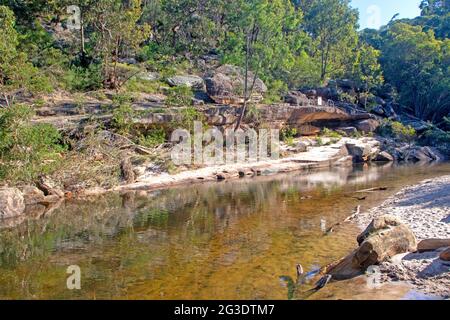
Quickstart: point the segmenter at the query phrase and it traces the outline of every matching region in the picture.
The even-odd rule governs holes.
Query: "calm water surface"
[[[114,194],[90,200],[64,203],[60,208],[42,216],[42,210],[37,208],[23,221],[9,221],[0,223],[0,299],[229,299],[284,299],[301,297],[298,289],[289,285],[289,278],[295,278],[295,264],[300,263],[309,271],[340,258],[356,246],[356,236],[360,229],[348,223],[327,236],[324,230],[348,216],[360,204],[363,211],[379,203],[401,187],[427,178],[450,173],[450,164],[398,166],[388,165],[350,168],[338,168],[326,171],[251,178],[228,182],[203,184],[171,189],[122,195]],[[362,285],[342,282],[314,298],[358,298],[358,293],[350,288]],[[66,268],[71,265],[79,265],[82,273],[81,290],[68,290],[66,286]],[[378,186],[388,186],[388,191],[370,193],[365,200],[356,200],[354,191]],[[400,295],[407,293],[402,287]]]

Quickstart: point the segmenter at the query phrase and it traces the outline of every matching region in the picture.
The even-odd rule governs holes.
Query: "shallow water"
[[[86,201],[68,202],[52,213],[38,219],[30,217],[13,228],[10,224],[0,224],[0,298],[5,299],[223,299],[295,299],[306,298],[290,280],[295,278],[295,265],[300,262],[308,272],[343,256],[356,246],[356,236],[360,230],[354,225],[346,224],[327,235],[324,230],[347,217],[360,204],[363,211],[376,205],[403,186],[423,179],[450,173],[450,164],[398,166],[388,164],[383,166],[364,166],[306,173],[295,173],[266,177],[249,178],[227,182],[202,184],[149,192],[132,193],[125,195],[114,194]],[[329,287],[323,294],[309,298],[352,298],[352,286],[361,287],[358,283],[342,284]],[[71,265],[78,265],[81,269],[81,290],[68,290],[66,268]],[[387,191],[369,193],[365,200],[357,200],[353,191],[387,185]],[[407,288],[401,288],[394,296],[399,298],[411,296]],[[364,291],[364,298],[375,298],[376,292]]]

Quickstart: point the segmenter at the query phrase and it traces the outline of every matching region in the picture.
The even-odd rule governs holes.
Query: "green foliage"
[[[403,23],[396,23],[387,31],[383,49],[382,63],[386,79],[396,87],[399,92],[400,103],[413,107],[415,116],[425,120],[439,121],[450,112],[450,40],[443,41],[437,40],[431,31],[424,32],[421,26],[413,26]]]
[[[429,130],[425,132],[422,142],[426,145],[428,145],[436,147],[439,151],[448,156],[450,155],[450,131],[445,131],[434,128]]]
[[[139,137],[138,139],[138,143],[143,146],[151,148],[154,147],[158,146],[162,144],[166,141],[166,133],[164,129],[162,128],[152,128],[151,130],[146,133],[146,134]]]
[[[74,91],[80,91],[82,92],[96,90],[102,88],[102,81],[101,66],[96,64],[92,64],[86,68],[74,66],[69,69],[65,77],[66,86],[69,90]]]
[[[389,136],[404,142],[412,143],[417,136],[415,129],[410,126],[406,126],[400,122],[388,120],[384,120],[381,125],[379,129],[379,133],[384,136]]]
[[[176,86],[174,87],[168,88],[166,92],[167,97],[166,101],[166,105],[173,107],[183,107],[192,105],[192,103],[193,93],[191,88],[187,86]]]
[[[293,145],[294,139],[298,134],[298,132],[296,128],[292,128],[286,127],[280,131],[280,136],[282,141],[289,145]]]
[[[323,128],[323,130],[321,132],[321,136],[327,137],[340,140],[341,138],[342,140],[342,135],[335,131],[331,130],[327,128]]]
[[[112,117],[112,121],[111,125],[118,133],[126,135],[130,134],[131,130],[133,127],[133,120],[136,114],[131,104],[131,100],[130,96],[126,95],[117,95],[113,97],[114,108]]]
[[[352,51],[357,42],[357,28],[358,14],[357,10],[352,8],[349,0],[313,0],[306,2],[302,2],[301,6],[305,14],[305,30],[311,34],[314,41],[314,48],[318,51],[314,55],[320,67],[320,78],[323,82],[327,76],[343,74],[345,71],[345,66],[352,58]]]
[[[52,125],[46,124],[41,124],[33,125],[30,121],[33,114],[32,108],[22,105],[14,105],[7,108],[0,109],[0,178],[15,181],[30,181],[38,176],[38,175],[48,173],[56,169],[55,163],[60,159],[60,153],[64,151],[65,147],[61,143],[62,138],[59,132]]]

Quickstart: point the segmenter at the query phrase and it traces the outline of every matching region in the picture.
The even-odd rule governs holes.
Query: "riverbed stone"
[[[0,218],[9,218],[19,216],[24,213],[25,207],[25,203],[24,199],[23,194],[19,189],[15,188],[2,188],[0,191]]]

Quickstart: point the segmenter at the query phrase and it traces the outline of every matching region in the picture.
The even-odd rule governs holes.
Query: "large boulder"
[[[371,145],[360,142],[353,142],[351,143],[346,143],[346,147],[350,156],[352,156],[354,160],[355,163],[365,162],[369,161],[372,154],[372,147]]]
[[[171,86],[185,86],[190,87],[197,90],[203,90],[204,88],[204,81],[201,77],[194,75],[179,75],[168,78],[167,81]]]
[[[429,147],[415,147],[415,148],[406,154],[405,159],[406,161],[419,162],[439,161],[444,159],[444,156],[439,153],[438,151],[433,149]]]
[[[376,161],[383,162],[389,162],[394,161],[394,157],[392,155],[385,151],[381,151],[383,152],[378,153],[374,160]]]
[[[362,120],[357,122],[356,125],[355,125],[358,130],[365,133],[370,133],[376,131],[376,130],[380,125],[379,121],[378,121],[374,119],[365,119],[367,120]]]
[[[284,100],[285,102],[291,104],[289,105],[303,106],[307,106],[311,104],[310,99],[304,94],[298,91],[292,91],[285,95]]]
[[[19,189],[15,188],[2,188],[0,191],[0,218],[9,218],[19,216],[24,213],[25,207],[25,203],[24,198],[22,193]]]
[[[217,69],[205,79],[206,89],[209,95],[216,103],[225,104],[231,103],[232,104],[240,104],[244,102],[244,97],[243,97],[245,82],[245,71],[239,67],[231,65],[223,65]],[[256,78],[253,89],[253,94],[251,98],[251,102],[258,102],[262,100],[264,95],[267,91],[267,87],[261,79]],[[248,72],[248,82],[249,90],[253,83],[254,75],[252,72]]]

